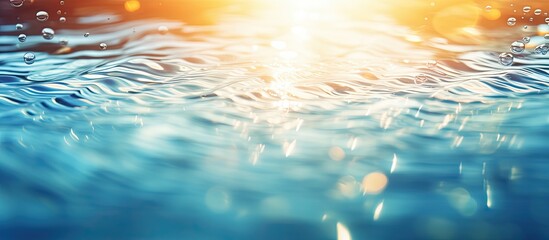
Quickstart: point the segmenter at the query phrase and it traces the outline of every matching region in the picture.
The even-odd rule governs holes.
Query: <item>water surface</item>
[[[531,54],[532,46],[523,54],[515,56],[513,66],[502,66],[497,58],[512,42],[530,32],[512,28],[481,29],[488,40],[475,45],[457,44],[435,35],[419,36],[413,30],[379,15],[366,20],[353,20],[336,14],[322,17],[304,14],[284,21],[266,13],[254,15],[225,15],[216,25],[198,26],[171,20],[154,19],[118,21],[115,15],[98,15],[78,18],[79,28],[57,28],[54,40],[46,41],[38,34],[29,34],[25,43],[19,43],[12,24],[0,25],[0,209],[0,233],[3,239],[339,239],[345,239],[347,233],[355,239],[549,239],[548,171],[549,97],[549,55]],[[25,52],[34,52],[37,58],[30,66],[22,60]],[[65,48],[57,44],[61,38],[69,42]],[[544,41],[540,35],[531,41]],[[97,24],[108,17],[108,24]]]

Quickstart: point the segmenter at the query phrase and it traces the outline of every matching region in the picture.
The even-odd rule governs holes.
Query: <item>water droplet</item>
[[[90,35],[90,33],[86,32],[84,35],[84,37],[89,37]]]
[[[49,28],[44,28],[42,31],[42,35],[44,39],[49,40],[53,39],[54,38],[54,34],[55,34],[53,29]]]
[[[534,53],[537,54],[541,54],[546,55],[549,51],[549,44],[545,43],[545,44],[538,45],[534,50]]]
[[[40,11],[36,13],[36,17],[38,21],[44,22],[44,21],[48,20],[49,16],[50,15],[46,12],[44,11]]]
[[[165,26],[160,26],[159,25],[158,30],[161,34],[166,34],[168,32],[168,28]]]
[[[17,8],[22,6],[24,2],[24,0],[10,0],[10,3],[12,7],[17,7]]]
[[[25,34],[20,34],[18,37],[19,42],[25,42],[27,37]]]
[[[105,43],[100,43],[99,47],[100,47],[101,50],[106,50],[107,48],[107,44]]]
[[[20,30],[23,29],[23,25],[19,23],[17,24],[16,25],[16,30]]]
[[[536,9],[534,12],[535,15],[541,15],[542,11],[541,9]]]
[[[530,6],[524,6],[523,8],[523,12],[526,13],[530,12],[531,8]]]
[[[516,41],[512,43],[510,49],[513,53],[520,53],[524,51],[525,47],[525,46],[524,42],[520,41]]]
[[[24,54],[23,58],[25,63],[28,64],[33,64],[35,60],[35,54],[31,52],[28,52]]]
[[[428,68],[432,68],[437,67],[435,66],[439,63],[435,60],[429,60],[426,65],[427,65]]]
[[[61,39],[59,42],[60,45],[63,46],[67,46],[68,44],[68,40],[64,39]]]
[[[499,56],[499,60],[500,64],[505,65],[503,66],[508,66],[512,64],[514,59],[513,55],[511,53],[505,52],[506,53],[501,53]]]
[[[507,24],[509,26],[514,26],[516,23],[516,18],[512,17],[510,17],[509,19],[508,17]]]
[[[60,17],[59,20],[61,23],[65,23],[66,22],[66,18],[64,17]]]
[[[527,37],[523,37],[522,41],[525,43],[529,43],[531,39],[530,37],[526,36]]]

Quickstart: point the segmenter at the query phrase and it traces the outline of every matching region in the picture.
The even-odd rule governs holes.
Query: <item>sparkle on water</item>
[[[549,205],[547,151],[549,116],[548,45],[542,18],[519,20],[502,16],[497,28],[467,28],[461,33],[483,38],[460,44],[439,35],[423,35],[388,18],[367,15],[365,21],[346,18],[329,11],[304,11],[296,7],[293,11],[224,16],[216,25],[202,26],[157,19],[119,21],[114,15],[105,26],[89,22],[107,20],[104,15],[87,18],[71,17],[67,23],[35,21],[33,12],[24,20],[25,31],[13,30],[15,22],[0,27],[10,33],[0,37],[0,200],[0,236],[10,239],[333,239],[543,239],[549,237]],[[124,1],[124,10],[135,15],[146,1]],[[495,14],[500,7],[492,2],[489,8],[478,7],[479,14]],[[427,20],[444,20],[453,10]],[[24,1],[9,0],[14,7]]]

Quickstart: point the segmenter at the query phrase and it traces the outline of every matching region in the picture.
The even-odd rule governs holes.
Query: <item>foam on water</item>
[[[499,56],[517,37],[491,31],[499,39],[478,45],[455,45],[434,38],[418,41],[414,33],[385,19],[374,22],[321,22],[323,28],[286,24],[270,20],[244,17],[228,17],[215,26],[190,26],[175,22],[148,20],[116,23],[81,30],[57,29],[55,35],[67,40],[66,46],[44,41],[41,37],[28,35],[24,44],[8,34],[0,35],[0,174],[3,187],[0,191],[0,231],[12,238],[27,237],[39,232],[56,239],[117,238],[152,238],[161,233],[168,238],[184,236],[194,239],[296,238],[325,239],[350,235],[355,239],[378,239],[399,238],[404,231],[418,238],[464,239],[480,235],[501,239],[548,237],[547,204],[547,160],[549,61],[547,55],[524,54],[514,58],[513,66],[500,65]],[[32,49],[34,63],[28,66],[21,58]]]

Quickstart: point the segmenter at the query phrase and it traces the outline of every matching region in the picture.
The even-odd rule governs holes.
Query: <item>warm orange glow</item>
[[[496,20],[500,19],[501,15],[501,11],[497,9],[492,9],[489,11],[484,11],[483,14],[482,14],[485,19],[492,20]]]
[[[434,30],[450,40],[461,43],[469,44],[474,43],[478,38],[471,29],[474,29],[478,22],[480,14],[483,10],[473,3],[468,3],[466,4],[454,5],[441,10],[434,15],[432,23]]]
[[[382,173],[378,172],[374,172],[374,173],[369,174],[363,178],[362,185],[362,186],[364,193],[375,194],[379,193],[384,190],[388,182],[388,179],[386,175]]]
[[[141,7],[141,3],[137,0],[129,0],[124,3],[125,10],[129,12],[134,12],[138,11]]]

